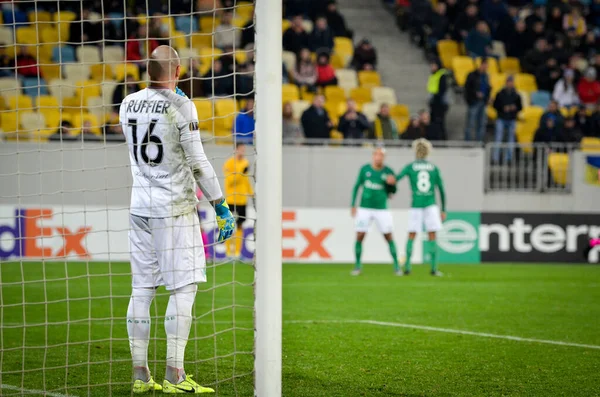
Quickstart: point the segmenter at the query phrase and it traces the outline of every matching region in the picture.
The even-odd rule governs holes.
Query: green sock
[[[355,258],[356,256],[355,268],[356,270],[360,270],[361,268],[361,264],[362,246],[362,242],[360,241],[356,241],[355,244]]]
[[[430,255],[431,271],[436,273],[437,269],[437,245],[435,240],[433,241],[427,241],[428,247],[427,245],[427,249]]]
[[[411,261],[410,263],[412,253],[413,243],[414,241],[410,239],[407,240],[406,249],[405,272],[406,271],[410,272],[411,270]]]
[[[392,240],[388,241],[388,242],[390,253],[393,259],[394,269],[394,271],[398,271],[399,269],[399,265],[397,257],[397,252],[395,242]]]

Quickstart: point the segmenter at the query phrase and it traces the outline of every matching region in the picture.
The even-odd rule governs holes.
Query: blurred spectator
[[[255,40],[255,23],[254,19],[251,18],[242,28],[240,44],[241,48],[246,48],[249,44],[254,44]]]
[[[233,76],[229,74],[223,69],[221,61],[218,59],[213,60],[213,68],[206,73],[203,77],[203,86],[205,95],[209,97],[218,96],[227,96],[233,94]]]
[[[500,23],[508,13],[505,3],[501,0],[482,0],[481,13],[483,18],[487,23],[492,31],[495,32],[498,27]]]
[[[282,139],[285,141],[291,141],[295,143],[300,143],[304,138],[304,134],[301,127],[299,122],[293,118],[293,111],[292,106],[290,102],[286,102],[283,106],[282,119]]]
[[[445,119],[449,106],[449,101],[448,97],[449,91],[448,76],[448,71],[442,67],[441,63],[438,59],[434,59],[430,64],[431,75],[430,74],[427,86],[427,90],[429,94],[429,104],[431,116],[434,123],[438,123],[444,133],[446,132],[445,123]]]
[[[334,36],[339,37],[337,36],[352,38],[353,36],[353,32],[347,28],[344,17],[340,14],[337,8],[336,1],[330,0],[327,6],[325,14],[329,27],[333,30]]]
[[[449,19],[446,14],[447,10],[447,5],[442,2],[438,2],[427,26],[429,31],[428,40],[429,47],[435,51],[438,40],[449,39],[450,37],[449,33],[450,27],[450,23]]]
[[[584,131],[584,135],[587,136],[600,138],[600,104],[597,104],[596,108],[593,114],[588,118],[586,127]]]
[[[583,134],[577,123],[575,119],[571,117],[565,119],[564,124],[562,131],[562,142],[568,143],[572,143],[581,141]]]
[[[593,0],[590,2],[586,2],[589,6],[588,13],[588,22],[591,26],[595,26],[596,27],[600,26],[600,0]]]
[[[599,53],[598,53],[593,57],[589,66],[595,68],[596,72],[596,76],[600,76],[600,50]]]
[[[593,128],[592,117],[588,117],[587,110],[584,106],[579,106],[576,114],[574,118],[576,122],[577,126],[582,132],[583,136],[593,136],[593,132],[591,131]]]
[[[544,30],[544,22],[538,21],[533,24],[532,28],[528,29],[525,38],[525,44],[527,48],[533,47],[538,40],[544,38],[547,36]]]
[[[377,56],[376,51],[368,39],[364,38],[360,42],[356,47],[354,51],[354,55],[352,61],[352,65],[355,69],[359,70],[372,70],[376,69],[377,61]]]
[[[564,15],[563,20],[563,29],[566,33],[573,46],[587,33],[587,29],[586,22],[582,15],[581,16],[581,11],[578,6],[572,6],[570,13]]]
[[[153,39],[147,39],[147,30],[145,25],[139,25],[136,31],[130,36],[126,42],[126,61],[136,63],[140,69],[145,70],[146,66],[146,60],[150,53],[159,45],[157,41]]]
[[[569,58],[572,53],[564,46],[566,45],[565,40],[562,36],[557,36],[554,41],[554,44],[550,52],[550,56],[556,59],[559,66],[563,68],[567,66],[569,62]]]
[[[324,108],[325,99],[323,95],[318,94],[314,97],[312,105],[302,114],[301,120],[302,128],[307,139],[330,139],[330,132],[333,127],[332,123],[327,112]]]
[[[296,67],[293,73],[294,80],[296,84],[300,87],[305,87],[310,92],[314,92],[316,89],[316,84],[318,75],[317,68],[315,64],[312,60],[310,51],[305,48],[300,51],[299,57],[297,58]]]
[[[540,121],[540,125],[535,134],[533,142],[536,143],[547,143],[558,142],[562,141],[560,134],[560,128],[556,116],[551,115]]]
[[[122,45],[124,38],[124,30],[121,24],[117,24],[109,17],[105,17],[107,18],[103,18],[103,26],[99,29],[104,29],[99,39],[104,41],[104,44],[109,46],[112,45]],[[106,8],[105,11],[106,14]]]
[[[255,130],[255,123],[253,111],[254,111],[254,98],[248,98],[246,104],[246,105],[242,111],[237,116],[233,127],[233,131],[234,139],[236,142],[252,144]]]
[[[546,111],[542,116],[540,120],[540,125],[546,125],[546,119],[551,118],[554,120],[554,124],[561,128],[564,120],[562,115],[557,101],[551,100]]]
[[[201,72],[199,66],[200,66],[198,60],[195,58],[191,58],[189,62],[189,66],[185,73],[179,77],[178,87],[191,99],[205,96]]]
[[[158,45],[168,45],[169,43],[170,28],[165,19],[167,16],[161,13],[156,13],[147,19],[148,23],[148,36],[149,38],[157,41]]]
[[[522,20],[520,20],[515,23],[515,27],[514,31],[510,32],[505,44],[507,55],[511,57],[522,58],[526,52],[527,46],[528,34],[526,30],[526,23]]]
[[[37,60],[28,51],[25,45],[18,46],[18,50],[15,61],[15,65],[19,76],[28,77],[39,77],[39,69]]]
[[[226,46],[222,48],[223,52],[219,58],[221,62],[223,70],[227,73],[231,73],[238,72],[239,69],[233,48],[233,46]]]
[[[547,11],[545,5],[541,4],[537,4],[534,9],[533,13],[529,14],[525,19],[526,24],[528,30],[533,30],[534,25],[537,23],[545,23],[546,19],[546,15]]]
[[[394,119],[390,115],[390,108],[388,104],[381,104],[379,113],[378,113],[371,130],[369,138],[373,139],[382,140],[395,140],[399,139],[399,133],[397,125]]]
[[[369,129],[369,123],[365,115],[357,110],[357,103],[351,99],[347,101],[347,111],[340,117],[338,125],[338,130],[343,134],[345,139],[365,139]]]
[[[74,45],[89,44],[98,44],[98,42],[102,40],[102,28],[98,21],[92,22],[90,19],[90,10],[86,7],[81,9],[81,14],[79,19],[71,22],[69,26],[69,43]]]
[[[479,21],[476,26],[476,28],[471,30],[465,40],[465,45],[468,55],[472,57],[483,57],[491,55],[492,51],[492,39],[488,25],[483,21]]]
[[[109,122],[103,126],[103,134],[107,136],[110,136],[114,139],[110,139],[113,141],[117,139],[114,138],[122,138],[123,142],[125,139],[125,135],[124,137],[123,132],[121,124],[117,122]]]
[[[575,106],[579,104],[579,99],[577,91],[574,84],[574,79],[575,75],[573,70],[569,69],[566,69],[563,74],[563,78],[562,78],[555,84],[552,97],[557,101],[560,107],[567,107]]]
[[[327,24],[327,19],[323,16],[319,16],[316,20],[312,33],[310,38],[311,50],[315,52],[326,52],[331,53],[333,49],[334,45],[334,34],[330,27]]]
[[[482,58],[480,65],[476,70],[470,73],[467,77],[464,90],[465,94],[465,100],[468,106],[466,127],[465,132],[465,140],[470,142],[472,129],[475,131],[475,139],[478,141],[483,141],[487,122],[486,106],[489,101],[491,89],[487,72],[488,66],[488,62],[486,58]]]
[[[240,64],[235,77],[234,78],[236,82],[235,93],[237,99],[250,97],[254,95],[254,77],[255,65],[253,61],[249,61],[244,64]]]
[[[454,35],[456,40],[461,42],[466,39],[470,31],[474,29],[479,20],[479,11],[478,6],[470,2],[466,7],[464,12],[459,15],[454,26],[455,31]]]
[[[321,87],[332,85],[337,85],[337,78],[335,75],[335,71],[329,62],[329,55],[325,53],[318,54],[317,63],[317,85]]]
[[[431,10],[431,3],[427,0],[411,0],[410,3],[407,2],[409,6],[408,27],[411,39],[420,47],[424,47],[426,34],[425,29],[426,25],[430,22]]]
[[[232,47],[239,48],[240,42],[239,35],[239,31],[232,23],[233,17],[233,13],[229,10],[225,10],[221,16],[221,21],[219,25],[215,27],[214,40],[215,45],[219,48],[223,49],[227,47]]]
[[[560,79],[561,75],[561,70],[557,63],[556,59],[550,57],[547,59],[545,64],[539,67],[535,74],[538,90],[543,91],[552,92],[556,83]]]
[[[581,100],[581,103],[587,106],[593,106],[599,101],[600,97],[600,82],[596,80],[596,69],[590,66],[586,71],[583,78],[580,81],[578,85],[578,93]]]
[[[82,125],[82,127],[80,133],[83,137],[90,136],[96,136],[92,130],[93,126],[91,121],[89,120],[85,120]]]
[[[303,19],[301,15],[297,15],[292,18],[291,22],[291,26],[287,29],[283,35],[283,48],[285,51],[289,51],[293,52],[297,54],[302,48],[310,48],[310,37],[304,29],[303,24]]]
[[[7,53],[6,43],[0,43],[0,77],[14,76],[14,63],[12,58]]]
[[[542,38],[536,41],[535,47],[527,52],[521,63],[522,68],[525,73],[535,74],[540,67],[545,64],[550,55],[548,45],[546,40]]]
[[[76,137],[72,135],[72,124],[68,121],[62,119],[61,124],[56,132],[47,138],[51,141],[72,141],[76,140]]]
[[[581,53],[584,58],[588,58],[590,59],[596,55],[600,50],[600,39],[594,31],[588,31],[587,33],[581,41],[577,49],[578,52]]]
[[[401,135],[401,139],[406,140],[413,140],[426,137],[426,126],[421,124],[420,115],[415,115],[417,116],[412,116],[408,127],[406,131]]]
[[[282,83],[284,84],[288,84],[290,81],[289,73],[286,67],[285,63],[282,62]]]
[[[440,125],[431,121],[430,113],[426,110],[422,110],[419,115],[420,115],[420,121],[419,119],[420,128],[425,131],[425,138],[429,140],[445,140],[444,132],[441,129]]]
[[[549,14],[546,21],[545,27],[548,32],[552,34],[562,33],[563,29],[563,13],[561,7],[558,5],[554,5],[550,10]]]
[[[461,6],[458,2],[457,0],[445,0],[446,8],[446,13],[445,13],[452,27],[454,26],[452,26],[457,19],[461,10]]]
[[[141,85],[135,79],[133,75],[130,74],[125,77],[125,79],[119,82],[114,89],[112,98],[113,110],[114,113],[118,114],[120,106],[124,98],[128,95],[138,91],[142,89]]]
[[[502,144],[504,140],[505,131],[509,132],[508,133],[506,141],[509,145],[513,145],[515,141],[516,121],[518,113],[522,110],[521,98],[515,89],[513,76],[508,76],[505,87],[498,92],[493,105],[498,114],[495,126],[495,140],[496,144]],[[512,162],[512,147],[506,147],[504,151],[504,158],[505,162]],[[493,163],[500,163],[500,147],[498,145],[494,148],[493,155]]]

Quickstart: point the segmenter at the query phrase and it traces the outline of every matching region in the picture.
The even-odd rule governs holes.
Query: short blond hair
[[[430,153],[432,148],[432,144],[428,140],[424,138],[413,140],[412,147],[415,152],[417,159],[425,159]]]

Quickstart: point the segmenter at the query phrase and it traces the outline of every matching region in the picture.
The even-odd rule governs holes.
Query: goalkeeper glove
[[[216,217],[217,223],[219,230],[219,234],[217,242],[221,242],[229,239],[232,235],[235,229],[235,221],[233,215],[230,210],[224,198],[220,203],[215,206]]]
[[[179,95],[187,98],[186,94],[178,87],[175,88],[175,93]]]

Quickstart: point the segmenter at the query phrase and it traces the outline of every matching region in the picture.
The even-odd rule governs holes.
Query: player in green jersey
[[[413,148],[416,153],[416,160],[405,166],[395,180],[392,176],[387,182],[395,186],[396,182],[407,176],[412,192],[412,204],[409,213],[408,238],[406,248],[406,259],[404,271],[407,276],[412,271],[410,262],[413,244],[416,233],[422,231],[424,224],[429,239],[424,245],[424,253],[429,253],[431,264],[431,275],[436,276],[444,275],[437,269],[436,252],[436,232],[441,229],[443,220],[445,220],[445,192],[443,182],[438,168],[426,160],[431,150],[431,143],[425,139],[418,139],[413,142]],[[435,191],[436,186],[440,194],[442,213],[436,204]]]
[[[381,148],[375,148],[372,163],[364,165],[360,170],[353,189],[351,206],[356,228],[355,256],[356,258],[355,267],[351,274],[358,276],[361,272],[361,265],[362,243],[372,221],[374,221],[378,229],[384,236],[388,243],[390,252],[393,259],[394,269],[397,275],[403,275],[398,263],[396,246],[392,236],[393,222],[391,214],[387,207],[388,198],[396,192],[396,187],[387,183],[388,177],[394,175],[393,170],[384,165],[385,150]],[[358,190],[362,187],[362,193],[359,207],[356,206]]]

